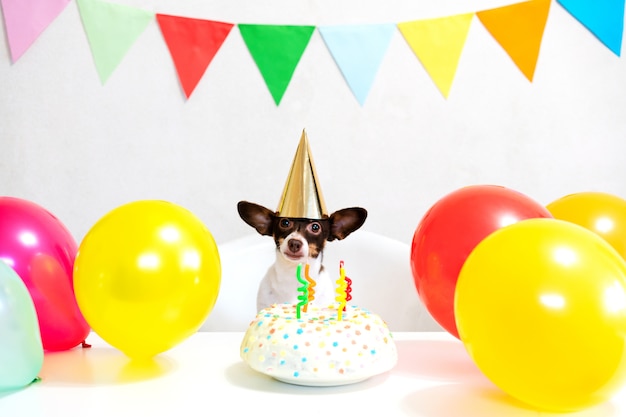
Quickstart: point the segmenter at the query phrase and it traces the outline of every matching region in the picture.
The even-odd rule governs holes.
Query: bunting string
[[[354,96],[360,105],[364,104],[394,32],[398,30],[445,99],[449,96],[460,58],[471,26],[475,22],[480,22],[530,83],[533,79],[552,0],[529,0],[491,9],[435,18],[407,20],[393,24],[334,25],[330,26],[250,24],[225,22],[150,12],[142,9],[101,0],[75,0],[101,83],[105,84],[151,21],[155,18],[170,54],[185,98],[189,99],[225,40],[236,26],[275,103],[279,105],[315,30],[319,32],[325,45]],[[72,0],[0,0],[12,63],[17,62],[35,41],[60,14]],[[625,0],[554,0],[614,54],[619,58],[622,44]]]

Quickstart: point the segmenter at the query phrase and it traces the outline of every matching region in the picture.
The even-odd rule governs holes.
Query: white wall
[[[302,129],[306,127],[329,211],[357,204],[371,213],[364,228],[409,243],[422,214],[441,197],[461,186],[486,183],[503,185],[525,193],[543,204],[572,192],[598,190],[626,197],[626,66],[556,2],[552,4],[534,81],[530,84],[475,17],[449,98],[445,101],[398,31],[395,35],[365,105],[361,107],[349,90],[317,31],[313,36],[279,107],[275,105],[235,26],[189,101],[184,101],[172,62],[156,22],[152,22],[105,85],[100,84],[75,2],[71,3],[16,64],[11,64],[7,47],[0,47],[0,193],[36,201],[57,215],[79,240],[100,217],[121,204],[140,199],[165,199],[190,209],[209,226],[219,244],[253,232],[237,215],[236,202],[245,199],[276,208]],[[163,13],[238,23],[308,24],[393,23],[474,11],[515,3],[510,0],[385,1],[361,0],[213,0],[121,0],[117,2]]]

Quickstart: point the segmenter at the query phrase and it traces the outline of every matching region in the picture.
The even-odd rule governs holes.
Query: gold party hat
[[[316,219],[322,219],[328,216],[323,196],[320,187],[314,163],[305,129],[302,134],[278,207],[277,211],[279,216],[284,217]]]

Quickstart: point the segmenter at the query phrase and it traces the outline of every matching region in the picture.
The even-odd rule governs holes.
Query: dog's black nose
[[[296,253],[300,250],[302,246],[302,242],[296,239],[289,239],[288,243],[288,247],[291,252]]]

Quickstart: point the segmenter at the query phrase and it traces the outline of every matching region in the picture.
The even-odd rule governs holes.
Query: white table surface
[[[466,352],[461,342],[445,332],[394,333],[394,337],[399,351],[399,362],[392,371],[357,384],[335,387],[305,387],[286,384],[252,370],[239,358],[239,346],[244,334],[237,332],[200,332],[168,351],[143,364],[135,363],[92,333],[87,340],[93,347],[46,354],[40,381],[22,389],[0,393],[0,417],[43,416],[51,417],[126,416],[295,416],[425,416],[429,417],[520,416],[543,416],[552,414],[531,409],[502,392],[483,376]],[[607,402],[572,414],[554,414],[562,416],[626,416],[626,389]]]

